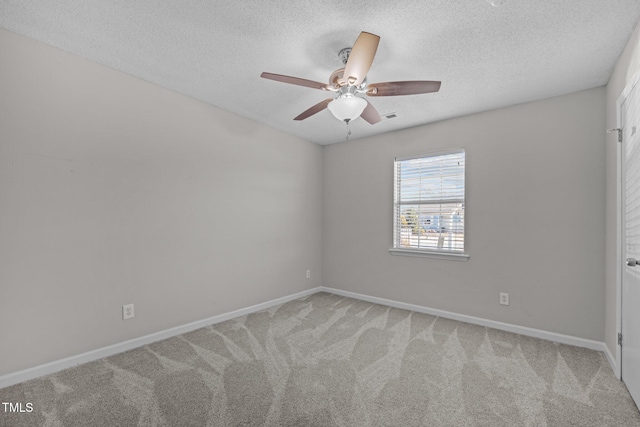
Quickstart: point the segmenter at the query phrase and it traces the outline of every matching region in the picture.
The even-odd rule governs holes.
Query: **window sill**
[[[459,261],[466,261],[469,259],[469,255],[464,253],[454,253],[438,252],[407,249],[393,248],[388,251],[392,254],[390,255],[401,256],[422,257],[431,258],[452,260]]]

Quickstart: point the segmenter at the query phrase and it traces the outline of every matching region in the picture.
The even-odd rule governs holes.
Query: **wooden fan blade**
[[[373,106],[372,104],[367,101],[367,105],[363,111],[360,116],[362,118],[366,121],[371,124],[373,124],[377,123],[381,121],[381,117],[377,111]]]
[[[298,121],[303,120],[327,108],[327,106],[332,100],[333,102],[333,98],[328,98],[313,106],[306,110],[302,113],[293,119]]]
[[[318,82],[300,78],[277,74],[263,72],[260,77],[268,79],[285,83],[291,84],[323,90],[326,90],[326,84]]]
[[[361,32],[352,49],[345,67],[344,74],[344,80],[350,84],[355,85],[359,85],[365,78],[370,68],[377,50],[380,38],[379,36],[366,32]]]
[[[441,81],[400,81],[398,82],[392,82],[376,83],[368,85],[366,94],[370,96],[394,96],[420,94],[438,92],[441,85]]]

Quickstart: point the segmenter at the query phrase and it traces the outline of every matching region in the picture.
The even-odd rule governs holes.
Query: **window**
[[[395,159],[394,186],[394,243],[391,252],[395,254],[447,257],[462,259],[468,258],[464,251],[465,170],[465,153],[463,149],[449,152]]]

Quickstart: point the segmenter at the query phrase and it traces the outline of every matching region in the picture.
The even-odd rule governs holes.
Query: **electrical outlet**
[[[509,293],[500,293],[500,299],[499,301],[501,305],[509,305]]]
[[[123,320],[125,320],[130,319],[134,317],[134,304],[128,304],[122,306],[122,312]]]
[[[306,278],[309,279],[311,278],[311,270],[309,269],[307,270],[306,271]]]

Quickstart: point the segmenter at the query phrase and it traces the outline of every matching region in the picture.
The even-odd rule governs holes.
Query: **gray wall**
[[[30,367],[301,291],[321,284],[321,253],[322,147],[272,129],[9,32],[0,29],[0,348],[0,375]],[[136,316],[133,320],[121,321],[121,305],[135,302]],[[305,279],[305,269],[312,269],[312,280]]]
[[[612,354],[616,355],[617,339],[617,325],[620,315],[616,310],[617,295],[616,290],[616,273],[620,267],[616,260],[616,251],[620,245],[620,241],[616,226],[618,217],[617,204],[617,184],[618,180],[617,159],[618,145],[616,141],[617,135],[613,133],[608,136],[606,146],[606,293],[606,333],[605,342]],[[617,100],[627,84],[640,69],[640,26],[637,26],[615,67],[606,88],[606,129],[617,128]]]
[[[601,341],[604,337],[605,295],[604,289],[605,199],[605,88],[596,88],[577,93],[325,147],[324,153],[323,250],[323,282],[325,286],[538,329]],[[466,245],[470,259],[466,262],[390,255],[388,251],[392,244],[392,165],[394,157],[454,148],[465,147],[467,160]],[[510,292],[511,305],[507,307],[498,304],[498,292]]]

